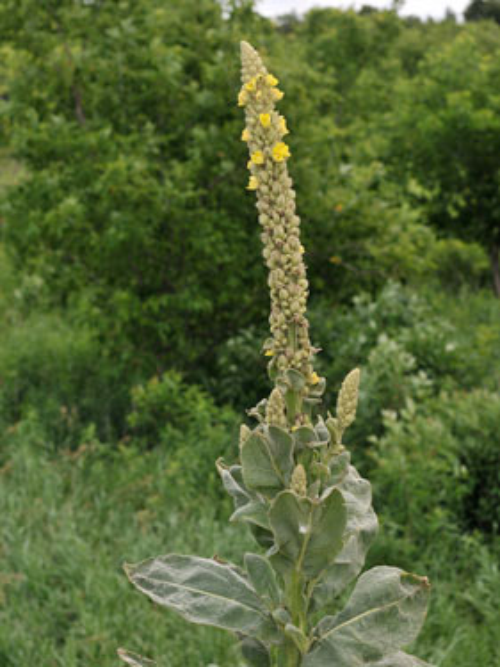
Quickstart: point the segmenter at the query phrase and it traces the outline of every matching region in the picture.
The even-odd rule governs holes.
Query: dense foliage
[[[428,623],[413,652],[442,667],[498,664],[499,526],[498,510],[500,349],[500,302],[491,293],[498,239],[500,25],[481,11],[496,2],[472,2],[467,24],[449,18],[438,23],[399,18],[394,12],[318,10],[272,22],[257,16],[250,1],[183,0],[126,0],[64,1],[4,0],[0,5],[0,430],[2,545],[0,556],[0,663],[7,665],[117,665],[114,648],[120,642],[141,653],[154,644],[170,665],[237,665],[236,649],[217,633],[190,630],[143,605],[122,581],[121,562],[171,550],[238,560],[246,542],[243,531],[236,540],[224,524],[231,508],[220,492],[212,462],[216,455],[234,459],[235,414],[269,391],[260,347],[266,336],[268,303],[252,201],[240,194],[246,182],[244,146],[237,141],[244,125],[233,102],[238,86],[237,49],[240,38],[250,38],[282,77],[296,185],[312,291],[311,330],[313,343],[322,347],[318,371],[330,379],[329,402],[349,369],[360,365],[363,377],[357,421],[347,436],[355,464],[374,481],[375,507],[381,518],[381,539],[369,556],[369,567],[388,562],[427,574],[435,582]]]
[[[29,173],[3,205],[4,237],[16,264],[48,285],[53,303],[71,304],[81,320],[97,329],[104,346],[142,368],[163,370],[173,364],[200,375],[199,364],[214,364],[214,351],[230,334],[265,317],[266,306],[250,204],[238,194],[243,181],[242,148],[227,140],[241,127],[231,102],[236,88],[235,43],[250,30],[280,66],[293,106],[284,108],[294,132],[295,166],[313,288],[339,302],[360,288],[375,289],[388,277],[416,281],[433,273],[442,260],[435,234],[424,222],[429,214],[439,227],[451,224],[461,238],[461,228],[490,251],[497,241],[495,156],[498,152],[498,28],[486,23],[463,29],[452,22],[428,26],[400,21],[391,11],[363,15],[316,9],[292,29],[280,34],[238,2],[226,19],[215,0],[171,3],[143,0],[139,2],[57,3],[3,2],[0,13],[3,65],[2,133]],[[448,71],[448,61],[456,64],[446,82],[439,79],[439,71]],[[455,159],[454,137],[461,136],[460,160]],[[439,123],[433,107],[439,108],[448,100]],[[402,179],[401,169],[408,166],[410,177]],[[402,162],[393,175],[389,169]]]

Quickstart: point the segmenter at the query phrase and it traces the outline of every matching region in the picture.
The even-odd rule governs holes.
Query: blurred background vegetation
[[[302,18],[290,14],[274,22],[259,16],[250,0],[77,0],[1,0],[0,9],[0,660],[1,667],[115,665],[117,645],[164,660],[163,665],[230,667],[240,663],[232,642],[216,631],[189,627],[135,595],[126,582],[120,564],[171,550],[239,560],[250,540],[241,529],[226,525],[230,509],[214,472],[216,456],[236,457],[236,435],[241,415],[269,390],[260,348],[266,335],[268,298],[253,196],[245,194],[245,146],[239,140],[244,121],[235,103],[239,82],[238,40],[245,38],[257,46],[287,93],[281,107],[291,130],[291,172],[296,184],[312,289],[311,312],[313,339],[323,350],[317,362],[329,381],[329,402],[352,366],[363,368],[359,417],[349,439],[355,464],[373,481],[375,502],[383,528],[369,561],[398,565],[431,577],[434,591],[427,625],[414,651],[439,667],[493,667],[500,664],[498,602],[500,595],[500,14],[496,0],[473,0],[461,25],[450,13],[443,22],[427,22],[365,7],[362,11],[312,10]]]

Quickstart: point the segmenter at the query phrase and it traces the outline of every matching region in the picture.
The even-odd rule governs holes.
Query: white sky
[[[391,0],[257,0],[256,5],[258,12],[265,16],[272,17],[293,12],[302,13],[314,7],[332,7],[344,9],[352,7],[359,9],[365,4],[381,9],[390,8],[392,4]],[[402,9],[399,11],[400,15],[415,15],[424,19],[430,17],[437,19],[443,18],[448,7],[460,18],[466,7],[470,4],[470,0],[406,0]]]

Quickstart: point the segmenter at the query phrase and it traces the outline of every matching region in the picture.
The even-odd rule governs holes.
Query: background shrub
[[[214,462],[221,456],[232,457],[237,446],[239,424],[231,408],[218,408],[207,394],[197,386],[186,384],[177,372],[167,372],[160,377],[155,376],[146,383],[135,386],[132,390],[132,409],[127,418],[130,432],[125,441],[128,445],[140,450],[158,448],[164,452],[166,464],[164,472],[167,484],[167,497],[186,500],[195,503],[201,488],[205,499],[222,497],[223,493]]]

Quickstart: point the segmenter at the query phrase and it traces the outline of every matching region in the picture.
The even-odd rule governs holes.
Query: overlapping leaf
[[[276,544],[276,556],[273,562],[281,569],[294,566],[299,567],[309,579],[317,576],[334,561],[342,546],[342,539],[346,522],[346,509],[342,495],[337,489],[333,489],[320,502],[299,496],[290,490],[280,493],[272,504],[269,517]]]
[[[255,540],[261,547],[268,549],[272,546],[274,542],[272,533],[270,529],[268,515],[269,503],[262,495],[247,489],[243,481],[242,473],[242,469],[240,465],[234,465],[230,467],[225,466],[221,460],[217,460],[217,467],[225,488],[232,498],[235,506],[235,510],[231,516],[230,521],[247,523]]]
[[[247,637],[243,637],[240,642],[240,648],[246,663],[252,667],[270,667],[270,656],[267,647],[261,642],[252,638]]]
[[[182,556],[174,554],[147,560],[135,565],[125,566],[130,580],[137,588],[157,603],[175,611],[186,619],[194,623],[210,625],[251,636],[264,641],[279,639],[275,625],[263,604],[242,571],[234,566],[220,563],[213,560],[190,556]]]
[[[369,667],[432,667],[432,666],[416,657],[400,651],[374,663],[370,664]]]
[[[257,594],[272,607],[276,607],[280,602],[280,591],[275,573],[270,564],[268,559],[257,554],[247,553],[244,558],[245,567],[249,578]]]
[[[429,586],[427,580],[391,567],[376,567],[361,576],[346,607],[338,615],[325,617],[316,628],[318,638],[312,646],[311,650],[304,658],[303,667],[350,667],[354,665],[370,667],[405,667],[405,654],[400,654],[400,649],[415,639],[420,630],[426,614]]]
[[[367,552],[377,533],[378,523],[376,515],[371,504],[371,484],[362,478],[354,467],[348,464],[348,457],[346,456],[340,470],[335,473],[336,488],[340,490],[345,500],[347,512],[347,521],[345,533],[345,545],[333,563],[324,573],[313,593],[314,606],[317,609],[325,606],[338,596],[363,568]]]
[[[241,446],[241,459],[243,480],[246,486],[252,490],[264,493],[271,493],[282,489],[287,486],[294,466],[293,455],[293,440],[287,432],[278,427],[270,426],[265,432],[256,430],[251,433]]]

